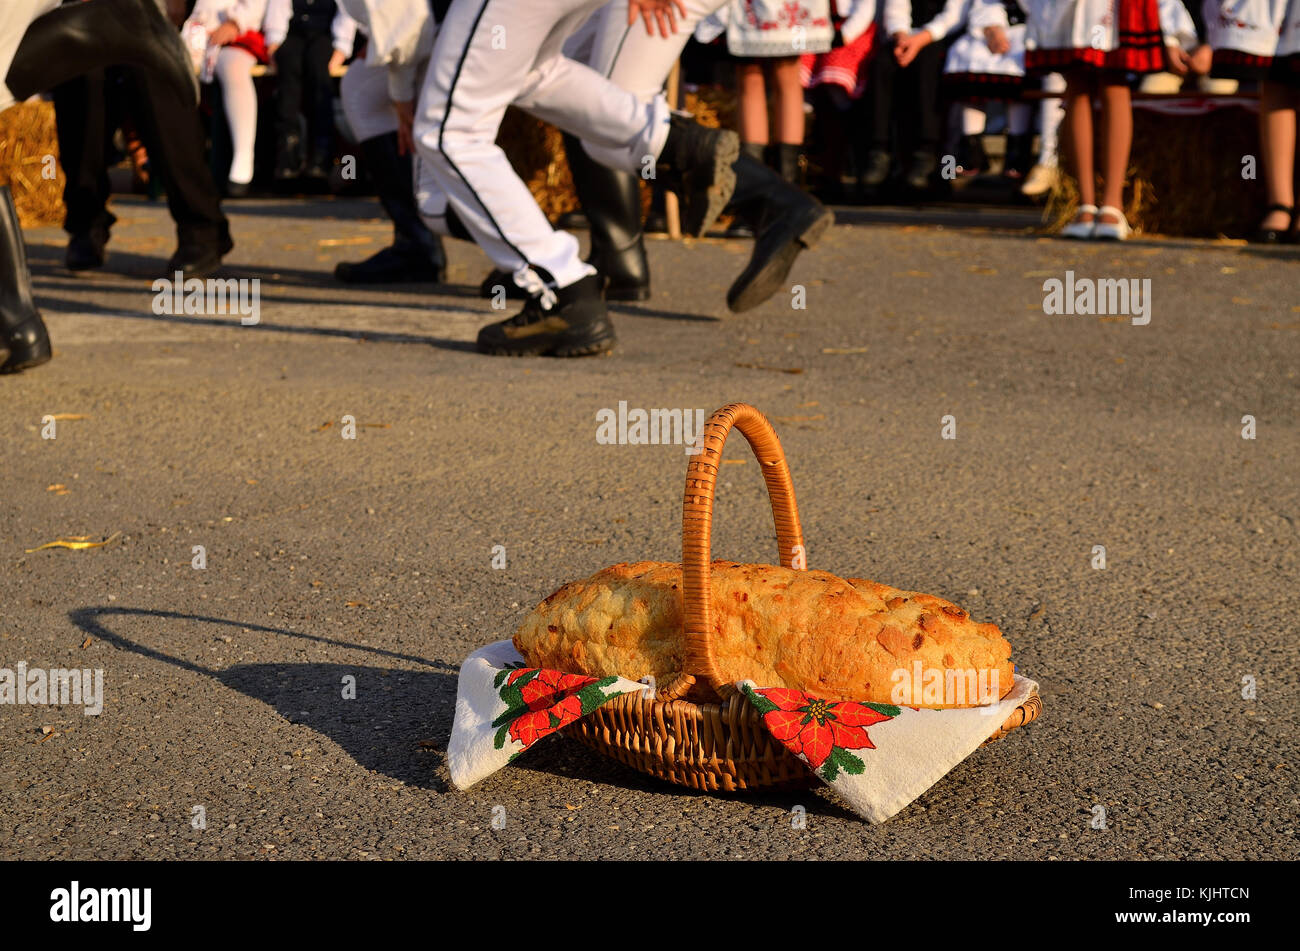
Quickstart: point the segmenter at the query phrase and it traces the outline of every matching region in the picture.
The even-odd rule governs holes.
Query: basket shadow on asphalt
[[[305,725],[334,741],[363,768],[379,772],[410,785],[445,792],[450,790],[420,745],[435,739],[439,766],[450,731],[456,691],[456,667],[412,655],[297,631],[180,612],[98,606],[70,610],[69,619],[86,634],[122,649],[213,680],[268,706],[290,723]],[[218,632],[232,627],[237,634],[247,631],[317,643],[423,665],[427,671],[343,663],[239,663],[217,670],[133,641],[109,627],[113,620],[134,618],[212,625]],[[343,677],[356,676],[356,699],[342,700]]]
[[[70,610],[68,619],[85,634],[120,649],[214,680],[271,708],[287,722],[306,726],[331,739],[361,766],[413,786],[445,794],[453,789],[421,749],[432,740],[441,767],[454,713],[458,667],[413,655],[302,632],[241,621],[165,610],[96,606]],[[112,629],[113,619],[186,622],[310,642],[430,667],[427,671],[343,663],[272,663],[234,664],[219,670],[134,641]],[[514,769],[581,782],[603,784],[619,790],[686,796],[717,796],[740,803],[788,811],[793,797],[812,814],[855,820],[855,815],[818,791],[732,794],[703,793],[655,780],[576,743],[546,738],[514,764]],[[341,701],[342,677],[356,676],[356,699]],[[483,781],[485,792],[493,781],[510,780],[511,774],[500,773]]]

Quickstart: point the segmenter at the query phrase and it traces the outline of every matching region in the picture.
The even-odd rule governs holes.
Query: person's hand
[[[905,68],[911,64],[922,49],[932,42],[932,36],[928,30],[923,30],[901,37],[896,43],[894,53],[899,66]]]
[[[414,118],[414,100],[394,101],[393,106],[398,118],[398,145],[399,155],[414,154],[413,124]]]
[[[1213,56],[1213,48],[1208,44],[1201,44],[1189,56],[1189,70],[1198,75],[1206,75],[1211,71]]]
[[[343,67],[347,59],[347,54],[340,50],[334,49],[329,61],[328,68],[331,75],[332,75]]]
[[[1178,45],[1166,45],[1166,63],[1170,72],[1184,77],[1189,72],[1191,59]]]
[[[655,35],[655,26],[657,22],[659,34],[665,37],[669,37],[678,31],[677,19],[679,14],[683,19],[688,15],[683,0],[628,0],[628,24],[633,25],[639,15],[644,21],[648,35]]]
[[[996,55],[1005,54],[1010,48],[1009,40],[1004,29],[998,25],[994,25],[985,28],[983,32],[987,46],[990,52]]]
[[[214,30],[209,33],[209,40],[211,45],[222,46],[228,45],[240,36],[241,32],[237,24],[230,20],[226,20]]]

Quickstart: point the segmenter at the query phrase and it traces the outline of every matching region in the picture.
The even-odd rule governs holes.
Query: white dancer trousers
[[[556,287],[565,287],[594,272],[580,257],[577,238],[554,230],[495,141],[506,107],[512,104],[583,139],[593,159],[615,168],[638,173],[655,162],[667,139],[670,111],[662,95],[643,101],[594,70],[562,55],[563,44],[601,4],[599,0],[455,0],[440,30],[418,105],[414,132],[418,149],[421,209],[431,227],[446,234],[445,222],[437,222],[438,195],[422,181],[427,173],[455,210],[458,217],[497,266],[515,274],[517,282],[531,290],[538,288],[538,267],[550,273]]]
[[[16,53],[29,25],[40,16],[57,8],[61,0],[0,0],[0,111],[14,104],[14,98],[4,81]]]

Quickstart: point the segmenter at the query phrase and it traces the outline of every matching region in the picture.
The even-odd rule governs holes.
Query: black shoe
[[[604,279],[604,296],[607,301],[643,301],[650,298],[650,278],[642,231],[640,179],[635,174],[614,170],[592,160],[575,137],[566,134],[564,138],[565,152],[572,170],[576,190],[590,231],[590,251],[588,259]]]
[[[227,180],[225,189],[226,197],[236,199],[247,197],[250,193],[251,187],[251,183],[242,183],[231,180]]]
[[[105,250],[109,235],[107,226],[97,225],[85,231],[72,235],[66,248],[65,262],[68,269],[75,272],[90,270],[102,267],[105,262]]]
[[[884,184],[889,177],[891,169],[891,159],[888,152],[878,149],[873,149],[869,153],[860,176],[860,182],[864,187],[876,188]]]
[[[276,160],[274,176],[277,181],[287,181],[295,179],[303,174],[304,162],[300,135],[294,133],[289,133],[282,136],[277,147]]]
[[[1293,231],[1296,221],[1296,210],[1294,206],[1287,206],[1279,204],[1271,204],[1265,208],[1264,218],[1275,212],[1280,212],[1289,216],[1287,225],[1282,229],[1257,227],[1246,239],[1251,243],[1274,244],[1293,243],[1295,239]]]
[[[18,372],[47,362],[51,357],[51,348],[46,328],[32,298],[30,278],[21,231],[8,186],[0,186],[0,353],[0,373]]]
[[[613,350],[615,334],[601,295],[601,279],[599,275],[590,275],[571,285],[551,292],[556,299],[550,308],[544,307],[541,295],[530,297],[521,312],[506,320],[483,327],[478,333],[477,348],[482,353],[508,356],[543,355],[570,357],[600,354]]]
[[[980,174],[988,168],[987,156],[984,148],[982,135],[963,135],[959,143],[956,158],[957,174],[963,177],[972,177]]]
[[[733,204],[738,218],[747,220],[756,236],[753,252],[746,267],[733,283],[727,295],[728,306],[734,312],[743,312],[761,304],[784,285],[794,261],[802,250],[813,247],[834,222],[834,214],[814,198],[781,178],[769,168],[743,155],[735,164],[737,181]]]
[[[914,190],[921,191],[927,190],[932,185],[932,178],[937,168],[937,162],[933,152],[926,150],[919,150],[913,153],[905,178],[907,185]]]
[[[393,221],[393,245],[360,263],[342,262],[335,268],[335,275],[339,280],[350,283],[391,283],[407,281],[441,283],[445,280],[447,262],[441,238],[428,227],[419,213],[414,194],[412,175],[412,157],[400,153],[397,132],[365,139],[360,144],[366,175],[375,188],[382,207]]]
[[[336,265],[334,272],[336,278],[342,282],[356,284],[387,284],[408,282],[431,283],[442,283],[445,279],[445,269],[439,267],[427,256],[402,243],[396,242],[391,246],[383,249],[361,262],[341,262]]]
[[[332,158],[324,154],[315,154],[307,164],[303,172],[303,177],[316,181],[328,181],[332,175],[334,166]]]
[[[1014,135],[1008,134],[1006,138],[1006,153],[1003,170],[1003,176],[1017,181],[1023,180],[1032,165],[1032,133],[1024,133]]]
[[[663,178],[667,187],[678,194],[681,210],[681,226],[684,233],[697,237],[705,234],[728,203],[735,186],[735,174],[732,167],[740,152],[739,138],[734,132],[702,126],[691,118],[674,113],[671,118],[670,130],[656,170]]]
[[[48,12],[30,24],[4,78],[15,99],[21,101],[92,70],[119,64],[141,68],[150,74],[150,80],[164,82],[185,93],[193,107],[199,105],[199,87],[190,56],[180,38],[179,32],[168,18],[160,0],[98,0],[93,4],[67,4]]]
[[[184,279],[208,277],[220,267],[224,256],[233,250],[233,242],[226,230],[216,241],[182,238],[179,246],[167,263],[165,276],[170,279],[180,270]]]

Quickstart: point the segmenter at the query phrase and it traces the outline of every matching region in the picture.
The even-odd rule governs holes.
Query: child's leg
[[[763,65],[760,61],[751,59],[739,63],[737,67],[737,85],[739,96],[739,132],[742,142],[749,144],[767,145],[769,138],[769,121]]]
[[[1063,100],[1057,96],[1043,99],[1040,108],[1040,151],[1038,163],[1047,166],[1056,167],[1058,163],[1059,130],[1065,114]],[[1066,87],[1065,78],[1055,72],[1044,77],[1042,87],[1045,92],[1062,93]]]
[[[1028,103],[1012,101],[1006,104],[1007,126],[1006,131],[1009,136],[1023,135],[1029,132],[1031,119],[1031,108]]]
[[[776,97],[777,113],[775,119],[776,138],[778,142],[786,144],[803,145],[805,134],[804,94],[800,74],[800,60],[796,57],[782,57],[772,61],[773,76],[776,87]]]
[[[1103,191],[1101,205],[1122,208],[1123,191],[1131,149],[1133,129],[1131,95],[1128,85],[1121,80],[1113,81],[1107,80],[1101,85],[1102,119],[1104,124],[1102,173],[1103,177]]]
[[[332,55],[332,36],[327,31],[309,36],[304,62],[306,91],[303,104],[307,112],[312,165],[328,168],[332,162],[332,153],[334,133],[333,98],[333,85],[329,70],[329,62]]]
[[[1300,103],[1300,92],[1278,83],[1266,80],[1261,85],[1259,124],[1263,169],[1268,203],[1291,207],[1295,205],[1294,180],[1297,131],[1297,107]],[[1281,230],[1288,227],[1287,214],[1272,210],[1261,222],[1261,229]]]
[[[984,109],[971,103],[966,103],[961,106],[961,124],[963,136],[980,135],[984,132],[987,120],[987,115]]]
[[[1066,87],[1063,100],[1065,112],[1065,122],[1069,135],[1067,153],[1070,167],[1076,175],[1080,196],[1080,204],[1096,206],[1095,173],[1093,150],[1092,85],[1086,73],[1074,72],[1066,77]],[[1091,220],[1091,215],[1085,215],[1083,220]]]
[[[254,166],[254,154],[257,120],[257,97],[251,73],[256,60],[252,54],[241,48],[226,45],[220,52],[216,66],[216,75],[221,84],[223,100],[231,134],[233,154],[228,180],[237,184],[246,184],[252,181]]]

